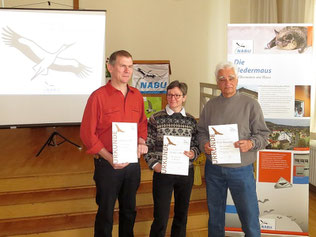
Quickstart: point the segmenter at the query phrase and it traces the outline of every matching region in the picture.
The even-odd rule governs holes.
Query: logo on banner
[[[167,64],[134,64],[134,70],[132,82],[132,86],[133,86],[138,89],[141,93],[158,94],[162,93],[166,93],[166,89],[169,83],[169,65]]]
[[[253,54],[253,40],[233,40],[232,47],[234,54]]]
[[[275,230],[275,219],[265,218],[259,218],[262,231],[263,230]]]

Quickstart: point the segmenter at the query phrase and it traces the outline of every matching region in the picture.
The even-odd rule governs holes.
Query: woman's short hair
[[[172,81],[169,85],[168,84],[167,91],[176,87],[178,87],[181,91],[184,97],[187,94],[188,88],[187,84],[182,82],[177,81],[179,80],[174,80],[176,81]]]

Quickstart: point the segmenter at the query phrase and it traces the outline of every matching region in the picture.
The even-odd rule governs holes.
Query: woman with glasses
[[[174,214],[171,231],[171,237],[182,236],[186,236],[186,232],[187,216],[190,198],[194,177],[193,162],[198,156],[200,152],[197,140],[197,124],[195,118],[186,112],[183,106],[186,99],[187,91],[187,84],[177,81],[173,81],[167,88],[167,105],[165,109],[154,114],[150,118],[148,122],[148,137],[147,139],[148,153],[144,156],[149,168],[154,170],[153,179],[154,218],[153,222],[151,226],[150,237],[157,236],[164,237],[168,222],[172,192],[174,192]],[[183,153],[189,158],[188,176],[168,174],[161,173],[162,166],[163,140],[164,135],[175,136],[180,136],[191,137],[190,150]]]

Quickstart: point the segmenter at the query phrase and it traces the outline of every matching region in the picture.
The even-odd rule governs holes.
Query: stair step
[[[76,199],[94,198],[96,191],[95,185],[88,185],[86,186],[73,187],[63,188],[59,188],[36,190],[30,190],[15,192],[0,192],[0,206],[23,204],[57,201]],[[152,181],[142,181],[136,194],[151,193],[152,191]],[[205,181],[203,180],[201,185],[198,186],[194,185],[193,189],[192,196],[198,191],[203,192],[205,188]]]
[[[94,185],[88,185],[86,186],[75,187],[63,188],[57,188],[37,190],[30,190],[15,192],[6,192],[0,193],[0,206],[12,205],[32,203],[49,202],[54,201],[58,201],[76,199],[82,199],[87,198],[94,197],[96,191]]]
[[[57,231],[73,230],[73,232],[80,231],[75,229],[89,228],[91,230],[87,230],[90,234],[85,236],[91,236],[93,224],[94,226],[95,211],[90,212],[78,213],[73,213],[61,215],[55,215],[39,217],[19,218],[7,220],[0,220],[0,233],[5,236],[36,234],[36,236],[40,236],[38,233],[56,232],[55,235],[49,235],[53,233],[46,235],[40,235],[42,236],[64,236],[60,234],[56,235]],[[207,205],[206,200],[197,200],[190,203],[188,222],[188,228],[202,228],[207,226]],[[153,213],[153,209],[152,205],[137,206],[137,214],[135,228],[135,235],[148,234],[152,220]],[[117,225],[118,221],[118,210],[116,209],[114,213],[114,224]],[[173,205],[172,205],[170,217],[173,217]],[[117,227],[115,227],[113,232],[117,231]],[[70,235],[65,235],[65,236],[70,237]]]
[[[83,228],[64,230],[60,231],[48,232],[33,234],[13,235],[16,237],[57,237],[55,236],[62,237],[80,237],[93,236],[94,230],[92,226],[88,228]],[[207,226],[205,223],[205,219],[208,218],[208,215],[197,215],[195,216],[188,216],[187,231],[187,237],[208,237]],[[134,237],[148,237],[149,235],[150,228],[152,221],[147,221],[145,222],[136,222],[134,226]],[[118,236],[118,225],[114,225],[113,228],[112,236]],[[166,236],[170,236],[170,223],[167,229]],[[171,223],[172,219],[170,217],[169,222]],[[199,225],[194,225],[196,221]]]
[[[95,186],[88,186],[86,187],[82,187],[52,190],[44,190],[32,192],[24,192],[0,194],[0,219],[19,218],[23,218],[41,216],[61,214],[95,211],[97,210],[97,206],[95,202]],[[152,192],[152,185],[151,181],[141,182],[136,198],[137,206],[144,205],[153,205]],[[205,186],[204,184],[200,186],[193,186],[193,190],[191,196],[191,200],[200,200],[206,198]],[[117,202],[115,207],[118,207]]]
[[[90,185],[94,184],[93,177],[93,173],[89,172],[84,173],[63,174],[49,175],[31,176],[4,178],[0,179],[0,190],[3,192],[7,192],[22,191],[42,189],[55,188],[69,187],[80,186]]]
[[[50,174],[46,175],[44,174],[40,175],[36,175],[20,176],[12,177],[0,178],[0,188],[1,192],[16,192],[33,190],[54,189],[60,189],[77,187],[88,186],[94,186],[95,184],[93,178],[93,172],[89,171],[84,172],[62,173]],[[152,181],[153,171],[149,169],[146,163],[143,159],[140,159],[141,171],[141,181]],[[202,177],[204,177],[204,170],[202,167],[201,172]]]
[[[0,188],[1,192],[13,192],[18,191],[39,190],[44,189],[63,188],[83,186],[94,185],[93,172],[83,172],[79,173],[59,174],[44,175],[28,176],[20,177],[0,178]],[[141,181],[147,181],[152,180],[152,171],[147,168],[142,168]]]

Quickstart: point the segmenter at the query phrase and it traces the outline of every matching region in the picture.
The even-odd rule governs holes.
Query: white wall
[[[189,87],[188,98],[186,104],[186,110],[196,117],[199,117],[199,83],[204,82],[215,83],[213,73],[215,66],[218,62],[226,59],[226,26],[229,22],[230,12],[230,0],[200,0],[196,1],[190,0],[115,0],[99,1],[101,0],[80,0],[79,5],[81,9],[107,9],[107,20],[106,47],[107,57],[112,52],[119,49],[124,49],[129,50],[135,60],[170,60],[172,73],[171,80],[179,80],[187,83]]]

